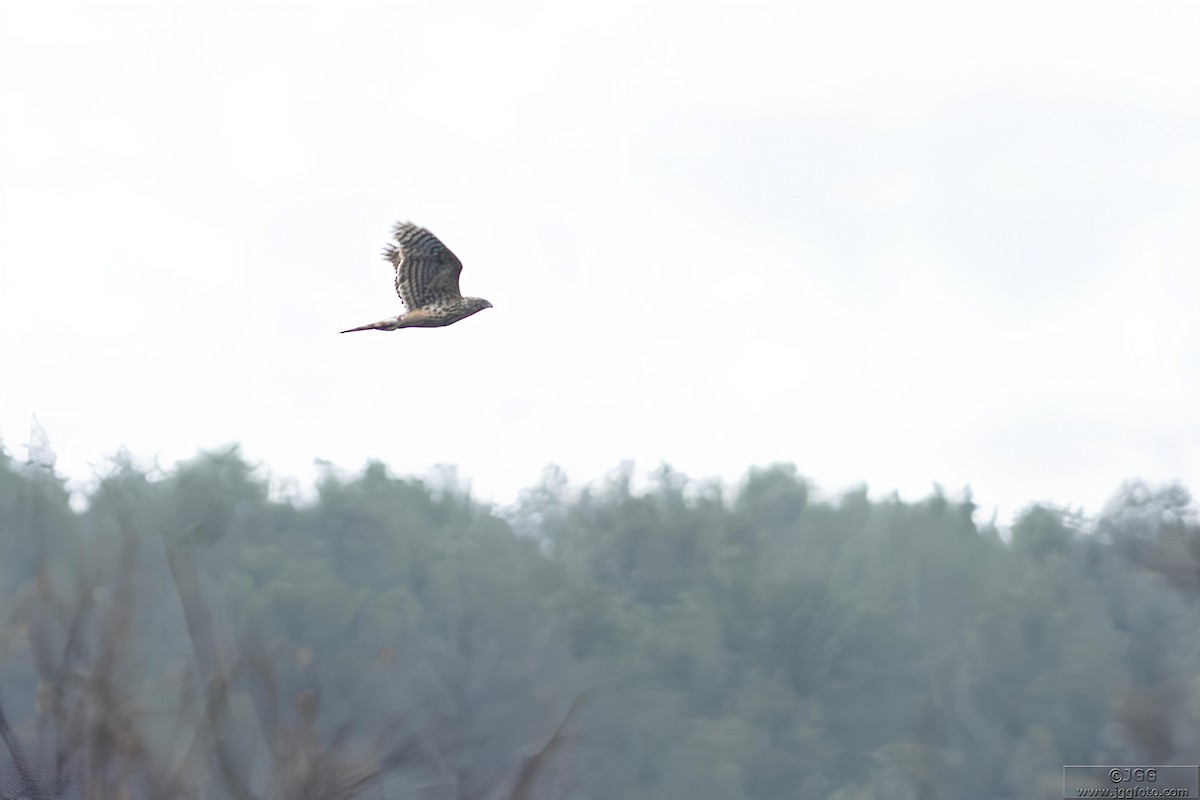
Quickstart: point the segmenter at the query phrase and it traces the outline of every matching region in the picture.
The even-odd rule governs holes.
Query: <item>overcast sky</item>
[[[789,460],[827,492],[865,481],[874,493],[921,498],[934,484],[972,488],[984,518],[1042,499],[1096,511],[1125,477],[1200,485],[1200,7],[1198,2],[961,3],[607,2],[0,2],[0,438],[19,459],[35,412],[77,486],[118,447],[165,464],[235,440],[276,475],[311,482],[317,457],[353,471],[375,456],[403,475],[453,462],[478,496],[508,502],[554,461],[576,482],[597,479],[626,458],[648,471],[664,460],[691,476],[737,480],[748,466]],[[463,260],[463,293],[489,298],[494,307],[447,329],[337,335],[337,331],[400,313],[389,266],[378,254],[397,218],[428,226]]]

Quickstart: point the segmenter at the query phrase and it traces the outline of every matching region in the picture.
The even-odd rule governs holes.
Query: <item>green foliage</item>
[[[394,477],[378,462],[349,478],[326,472],[308,504],[273,501],[265,478],[234,449],[198,457],[165,473],[141,471],[125,460],[99,482],[82,514],[71,511],[61,481],[0,456],[0,579],[5,597],[32,597],[38,576],[61,585],[110,572],[129,533],[141,538],[140,564],[170,587],[161,544],[193,552],[205,585],[242,644],[272,655],[276,679],[287,693],[319,685],[325,713],[371,729],[402,723],[462,797],[481,797],[547,740],[563,710],[584,689],[596,687],[581,714],[581,730],[555,738],[555,758],[592,766],[576,795],[638,798],[1019,798],[1053,786],[1062,764],[1186,760],[1197,730],[1200,684],[1192,678],[1200,651],[1200,536],[1186,492],[1129,484],[1094,523],[1063,510],[1033,505],[1020,516],[1007,539],[975,525],[971,500],[951,501],[939,489],[920,503],[870,499],[865,489],[822,500],[790,464],[753,469],[731,495],[661,467],[646,491],[635,491],[629,464],[599,485],[575,490],[556,467],[503,512],[473,500],[448,470],[439,484]],[[0,694],[12,716],[34,720],[35,673],[20,667],[25,605],[0,619]],[[166,601],[158,625],[157,653],[179,652],[188,634]],[[173,596],[149,579],[141,589]]]

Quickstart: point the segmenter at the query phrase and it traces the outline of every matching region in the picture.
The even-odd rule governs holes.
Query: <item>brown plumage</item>
[[[387,244],[382,256],[393,264],[395,272],[395,289],[408,310],[399,316],[343,331],[348,332],[367,330],[392,330],[409,327],[439,327],[452,324],[492,306],[486,299],[462,296],[459,287],[459,278],[462,268],[461,262],[439,239],[427,230],[411,223],[400,222],[391,229],[397,244]]]

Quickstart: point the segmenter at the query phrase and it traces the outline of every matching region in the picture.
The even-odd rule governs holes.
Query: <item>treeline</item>
[[[864,490],[825,500],[789,465],[752,469],[734,492],[660,468],[646,491],[635,490],[629,465],[596,486],[574,487],[553,467],[509,509],[479,503],[447,471],[440,482],[398,478],[375,462],[353,478],[327,471],[310,503],[275,499],[260,472],[233,448],[159,471],[120,462],[98,481],[82,512],[73,511],[59,477],[0,453],[0,702],[20,757],[0,745],[0,770],[12,788],[92,782],[136,796],[221,796],[487,798],[870,799],[1057,796],[1063,764],[1195,763],[1200,725],[1200,534],[1186,491],[1127,483],[1095,520],[1052,507],[1030,506],[1005,535],[977,523],[974,505],[936,492],[920,503],[869,499]],[[47,785],[46,764],[68,762]]]

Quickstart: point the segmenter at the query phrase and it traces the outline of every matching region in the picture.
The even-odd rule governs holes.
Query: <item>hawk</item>
[[[408,310],[399,316],[346,330],[341,333],[368,330],[392,330],[409,327],[440,327],[452,324],[492,306],[486,299],[462,296],[459,287],[459,278],[462,268],[461,262],[440,240],[426,229],[407,222],[399,222],[391,230],[397,244],[388,244],[381,255],[393,265],[395,272],[395,289]]]

